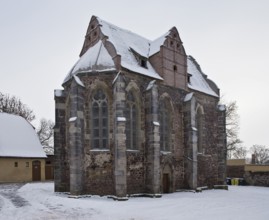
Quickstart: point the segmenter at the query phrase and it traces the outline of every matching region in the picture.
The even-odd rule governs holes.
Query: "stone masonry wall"
[[[85,96],[86,101],[85,106],[85,122],[86,126],[85,133],[85,159],[84,157],[85,163],[84,167],[85,171],[85,193],[105,195],[106,194],[115,194],[114,167],[114,145],[115,141],[113,138],[113,127],[114,121],[112,99],[112,83],[117,73],[113,75],[111,74],[102,74],[102,76],[93,74],[91,77],[83,76],[80,77],[86,87]],[[90,118],[91,113],[90,106],[90,94],[91,88],[95,88],[96,83],[102,84],[105,89],[108,96],[109,110],[109,149],[104,152],[98,150],[94,151],[91,148],[91,143],[90,139],[91,135]],[[144,157],[145,135],[144,131],[145,127],[144,118],[145,118],[143,109],[141,109],[140,117],[141,121],[140,125],[141,129],[139,133],[141,137],[139,150],[137,152],[127,151],[127,194],[133,193],[144,192],[144,183],[145,185],[144,172],[145,164]],[[132,80],[136,83],[142,94],[150,80],[136,75],[125,73],[124,79],[127,86]],[[144,97],[139,96],[140,100],[139,108],[143,108]]]
[[[149,142],[146,142],[148,123],[153,123],[152,119],[147,122],[147,117],[153,113],[157,115],[159,112],[151,112],[151,104],[146,99],[146,89],[151,79],[140,75],[123,71],[121,74],[126,87],[130,84],[135,84],[139,95],[139,117],[140,122],[139,134],[140,138],[139,143],[139,150],[133,151],[126,149],[126,189],[127,194],[151,192],[158,193],[158,185],[162,185],[160,173],[165,172],[170,172],[170,192],[186,187],[185,173],[187,172],[186,161],[186,153],[184,135],[184,127],[183,118],[187,115],[183,115],[183,100],[186,94],[186,91],[163,85],[158,82],[155,83],[158,92],[157,103],[164,96],[168,97],[171,102],[171,115],[172,119],[171,138],[171,152],[167,154],[154,152],[148,157]],[[113,87],[112,82],[118,72],[110,73],[93,73],[90,77],[84,74],[79,76],[85,87],[83,96],[85,100],[84,109],[84,135],[83,146],[84,150],[83,157],[83,193],[104,195],[111,194],[115,194],[115,150],[114,127],[115,119],[113,103]],[[219,152],[217,146],[218,142],[217,138],[218,122],[217,124],[218,115],[216,109],[218,98],[213,98],[199,93],[195,93],[198,102],[203,106],[205,114],[205,132],[203,133],[205,141],[203,145],[204,150],[203,154],[198,155],[198,186],[205,185],[211,186],[217,183],[218,175]],[[105,150],[91,149],[91,93],[99,86],[104,89],[107,95],[109,111],[109,148]],[[58,122],[61,123],[56,135],[56,141],[61,150],[66,153],[59,153],[66,156],[56,164],[56,175],[57,173],[57,165],[62,177],[56,178],[58,191],[68,191],[69,187],[69,173],[68,169],[69,165],[69,136],[65,137],[66,132],[64,128],[69,129],[65,124],[69,116],[64,115],[70,111],[67,99],[63,101],[64,108],[58,111]],[[153,191],[147,187],[148,163],[152,163],[152,175],[159,178]],[[161,156],[158,169],[153,159],[156,155]],[[68,85],[66,85],[66,95],[68,98]],[[145,110],[147,105],[148,110],[149,115],[147,115]],[[158,117],[154,120],[158,121]],[[155,129],[151,131],[159,131]],[[63,140],[68,142],[65,144]]]
[[[54,155],[55,159],[54,168],[54,173],[55,191],[58,192],[66,192],[70,190],[69,179],[70,181],[69,160],[69,156],[68,158],[69,153],[66,141],[66,129],[66,97],[63,91],[61,91],[61,96],[56,96],[55,94],[55,116],[54,139]]]
[[[113,162],[113,156],[114,155],[109,152],[91,152],[91,154],[87,154],[85,157],[85,177],[86,175],[85,182],[84,193],[88,194],[105,195],[113,195],[115,191],[114,190],[114,177],[113,173],[114,173],[112,160]]]
[[[210,97],[201,93],[196,92],[195,95],[198,103],[203,106],[204,113],[203,118],[204,116],[204,124],[202,133],[203,139],[203,152],[199,154],[197,158],[198,162],[198,167],[197,186],[207,186],[211,187],[215,184],[224,184],[225,179],[219,180],[219,167],[222,160],[222,163],[226,162],[226,158],[224,158],[224,152],[226,148],[225,143],[221,143],[219,139],[218,139],[221,134],[219,131],[219,125],[225,123],[225,121],[219,121],[219,115],[217,107],[218,102],[218,98]]]
[[[140,152],[137,152],[127,151],[127,194],[133,194],[145,192],[145,166],[144,168],[145,163],[144,158],[144,154]]]
[[[170,184],[171,190],[170,188],[171,193],[180,188],[185,188],[184,183],[184,170],[185,172],[184,163],[184,145],[183,112],[182,101],[185,96],[185,91],[181,90],[176,90],[172,87],[168,86],[160,85],[158,89],[159,89],[159,97],[163,96],[166,93],[172,102],[172,108],[173,112],[171,112],[172,119],[171,142],[171,154],[161,154],[161,169],[168,165],[174,169],[171,175],[173,175],[170,179],[171,183]]]
[[[257,186],[265,186],[269,187],[269,172],[247,172],[249,171],[245,172],[244,177],[245,180],[247,184]]]

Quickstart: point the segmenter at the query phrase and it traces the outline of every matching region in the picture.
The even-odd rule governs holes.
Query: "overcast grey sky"
[[[0,91],[17,96],[35,112],[38,120],[43,117],[54,120],[54,89],[61,89],[61,85],[66,75],[78,58],[82,47],[88,24],[92,15],[95,15],[118,26],[129,30],[147,38],[153,40],[164,34],[173,26],[177,27],[187,54],[192,55],[199,63],[203,71],[211,79],[215,81],[221,90],[221,94],[229,101],[237,101],[240,118],[240,137],[248,148],[255,144],[269,145],[268,118],[269,106],[268,98],[269,92],[268,54],[269,48],[269,0],[146,0],[72,0],[7,0],[0,0],[0,60],[1,64],[0,77]],[[39,124],[36,119],[34,125]]]

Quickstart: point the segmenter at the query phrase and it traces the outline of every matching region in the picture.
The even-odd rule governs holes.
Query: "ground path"
[[[18,207],[22,207],[28,205],[30,205],[26,200],[19,195],[17,191],[25,184],[23,183],[15,183],[13,184],[0,184],[0,211],[6,203],[12,203],[13,206]]]
[[[101,197],[100,196],[82,197],[78,199],[71,198],[65,193],[54,193],[54,182],[36,182],[38,183],[16,184],[0,184],[0,220],[77,220],[152,220],[172,220],[176,219],[193,220],[199,219],[216,220],[231,220],[238,219],[251,220],[255,219],[264,220],[268,220],[269,212],[268,206],[269,202],[269,187],[237,186],[230,186],[228,190],[206,190],[200,193],[184,192],[165,194],[160,198],[146,198],[142,197],[132,198],[124,202],[114,201],[105,196]]]

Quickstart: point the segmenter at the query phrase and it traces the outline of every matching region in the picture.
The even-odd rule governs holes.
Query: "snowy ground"
[[[185,192],[166,194],[161,198],[131,198],[127,201],[114,201],[105,197],[92,196],[92,197],[76,199],[70,198],[65,194],[53,193],[54,186],[52,182],[47,183],[9,184],[0,184],[0,219],[7,220],[22,219],[26,220],[31,219],[82,219],[105,220],[160,220],[181,219],[188,220],[192,219],[209,220],[242,220],[265,220],[269,219],[269,188],[262,187],[242,186],[231,186],[228,191],[222,190],[208,190],[201,193]]]

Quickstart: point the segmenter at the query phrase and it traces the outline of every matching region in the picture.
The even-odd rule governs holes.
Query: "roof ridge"
[[[141,38],[145,38],[144,39],[151,42],[153,40],[149,40],[149,39],[134,32],[130,30],[122,28],[116,25],[106,21],[106,20],[101,19],[101,18],[96,16],[97,20],[98,20],[100,25],[102,25],[102,21],[103,22],[114,28],[119,30],[122,31],[135,35]]]

